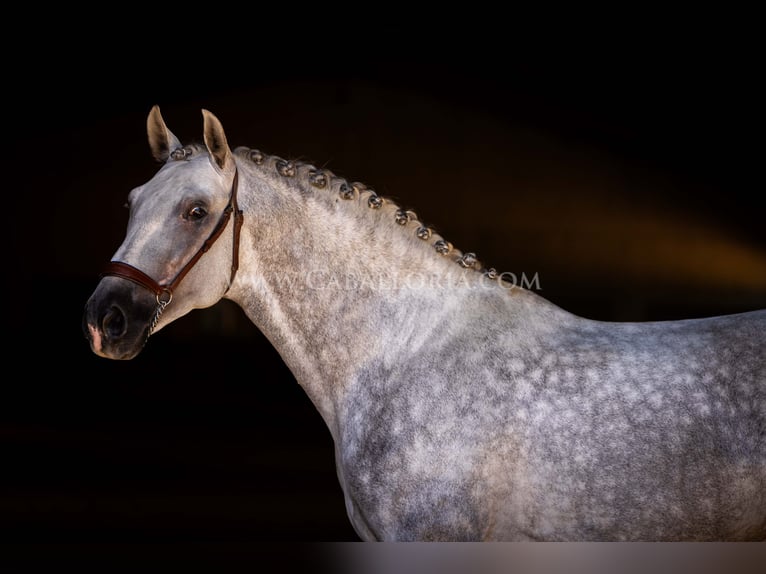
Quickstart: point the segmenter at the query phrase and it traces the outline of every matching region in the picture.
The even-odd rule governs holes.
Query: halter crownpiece
[[[131,281],[146,288],[155,294],[158,306],[149,333],[151,334],[164,308],[171,302],[173,293],[177,286],[196,263],[210,248],[222,234],[232,214],[234,215],[232,257],[231,270],[228,289],[232,284],[239,265],[239,245],[240,231],[244,218],[243,211],[238,208],[237,200],[238,178],[238,171],[235,169],[229,201],[222,214],[216,226],[197,252],[181,269],[171,281],[163,284],[156,281],[144,272],[133,266],[124,262],[112,261],[105,266],[100,276],[117,276]]]

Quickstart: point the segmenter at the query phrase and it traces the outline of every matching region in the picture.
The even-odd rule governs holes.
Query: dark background
[[[5,281],[7,329],[0,426],[0,538],[17,549],[32,545],[90,556],[107,556],[116,548],[223,548],[228,556],[244,556],[293,541],[355,541],[334,470],[333,446],[324,423],[265,338],[228,301],[186,316],[153,337],[138,359],[114,363],[91,354],[80,328],[81,312],[102,267],[122,241],[128,213],[122,208],[129,189],[148,180],[157,169],[146,144],[145,119],[152,104],[159,104],[170,128],[182,141],[201,140],[203,106],[221,118],[230,143],[326,166],[412,208],[460,248],[501,271],[538,277],[545,297],[575,313],[604,320],[665,320],[766,308],[766,235],[763,224],[763,96],[757,39],[746,15],[624,18],[586,28],[569,21],[535,27],[489,13],[417,22],[339,21],[323,13],[255,12],[245,35],[235,14],[158,22],[149,13],[82,24],[72,17],[66,26],[30,27],[24,38],[6,46],[3,158],[6,175]]]

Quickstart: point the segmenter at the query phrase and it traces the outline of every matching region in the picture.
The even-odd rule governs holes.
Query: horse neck
[[[338,197],[339,180],[320,190],[301,184],[309,167],[299,166],[292,178],[278,177],[279,158],[266,158],[260,166],[243,165],[240,183],[246,222],[243,229],[239,273],[227,297],[237,302],[275,347],[324,418],[334,436],[337,428],[337,407],[361,368],[373,360],[392,365],[427,342],[435,325],[482,281],[482,274],[472,268],[464,268],[456,262],[463,254],[456,250],[441,256],[432,246],[441,238],[434,233],[425,241],[416,236],[420,223],[414,220],[402,225],[396,222],[397,207],[389,203],[373,209],[369,204],[370,193],[361,193],[356,199],[346,200]],[[503,290],[494,285],[498,297]]]

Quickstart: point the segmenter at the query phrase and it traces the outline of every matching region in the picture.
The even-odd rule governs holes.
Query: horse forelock
[[[452,262],[464,269],[470,269],[494,279],[498,276],[495,269],[484,267],[474,253],[462,251],[454,246],[431,225],[420,220],[415,211],[403,207],[391,198],[380,195],[372,188],[360,182],[349,180],[337,175],[327,168],[297,159],[285,159],[275,155],[266,154],[259,150],[242,146],[235,149],[234,155],[254,167],[267,179],[280,180],[301,195],[315,197],[327,202],[328,206],[338,198],[353,204],[358,208],[358,212],[371,229],[382,227],[397,227],[404,237],[409,237],[413,249],[421,250],[428,249],[434,257],[439,257]]]
[[[168,162],[181,161],[188,160],[199,155],[204,154],[209,155],[209,152],[204,144],[196,142],[193,142],[181,147],[171,150],[168,158]]]

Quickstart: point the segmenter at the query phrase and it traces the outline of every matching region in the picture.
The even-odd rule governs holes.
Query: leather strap
[[[110,261],[104,268],[101,274],[102,277],[107,275],[120,277],[129,280],[146,288],[158,295],[162,293],[165,288],[149,276],[140,270],[126,263],[117,261]]]

